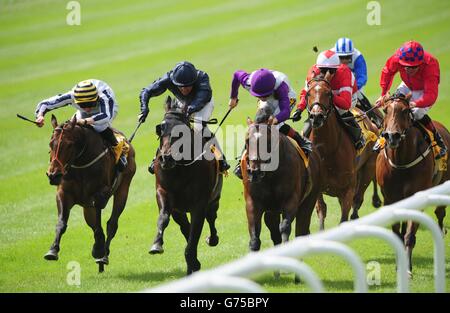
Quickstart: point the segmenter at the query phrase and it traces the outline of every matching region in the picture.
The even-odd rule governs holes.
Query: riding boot
[[[205,138],[206,142],[213,141],[212,146],[213,144],[215,148],[219,150],[221,154],[221,158],[218,160],[219,164],[219,172],[222,173],[226,172],[229,168],[230,170],[230,166],[228,163],[224,154],[221,149],[217,140],[211,133],[208,128],[206,133],[211,135],[205,135]]]
[[[303,130],[303,135],[305,138],[309,138],[312,130],[312,125],[310,120],[309,118],[305,120]]]
[[[365,140],[362,134],[362,131],[359,125],[354,118],[352,118],[344,122],[345,127],[352,140],[354,144],[356,149],[358,150],[364,147],[365,143]],[[346,112],[340,116],[343,118],[353,117],[353,114],[350,112]]]
[[[156,156],[152,159],[152,161],[148,168],[148,172],[153,175],[155,174],[155,167],[154,169],[155,164]],[[156,154],[157,155],[159,151],[159,149],[158,147]]]
[[[243,178],[242,174],[241,163],[242,155],[244,154],[245,148],[245,146],[242,150],[241,155],[237,158],[238,160],[237,164],[233,172],[238,178],[242,180]]]
[[[107,127],[104,131],[100,132],[100,134],[104,140],[105,140],[110,144],[114,151],[117,147],[118,143],[119,144],[111,128]],[[117,165],[117,169],[120,173],[122,171],[126,168],[127,164],[127,161],[126,156],[122,153],[119,158],[119,162]]]
[[[299,145],[305,153],[307,157],[312,150],[312,142],[308,139],[306,137],[302,136],[296,131],[294,129],[294,133],[292,137]]]
[[[436,159],[444,158],[448,150],[440,134],[435,127],[430,117],[426,114],[424,116],[419,122],[423,124],[426,128],[432,132],[437,145],[439,146],[439,153],[436,157]]]

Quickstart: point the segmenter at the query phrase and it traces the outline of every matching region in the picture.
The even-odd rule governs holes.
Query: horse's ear
[[[164,107],[166,112],[170,110],[171,109],[172,101],[172,97],[171,99],[170,95],[168,95],[165,101],[165,105]]]
[[[70,127],[73,128],[75,127],[77,123],[77,118],[75,114],[70,121]]]
[[[57,119],[55,115],[53,114],[52,113],[51,120],[51,124],[54,129],[58,126]]]
[[[324,80],[328,82],[330,82],[332,77],[332,75],[330,71],[328,70],[325,75]]]
[[[249,126],[253,124],[253,122],[250,117],[247,117],[247,125]]]

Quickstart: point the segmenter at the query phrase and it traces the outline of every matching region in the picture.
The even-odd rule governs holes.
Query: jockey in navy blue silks
[[[159,96],[167,90],[171,91],[176,98],[182,103],[187,106],[187,114],[191,116],[194,120],[194,131],[202,131],[204,127],[204,123],[208,121],[212,114],[214,107],[211,88],[208,74],[200,70],[197,70],[193,64],[185,61],[179,63],[171,70],[155,81],[147,87],[143,88],[140,94],[140,107],[141,113],[139,116],[139,122],[145,122],[147,116],[149,112],[149,107],[148,105],[150,98]],[[220,172],[224,172],[230,167],[227,162],[224,153],[219,161],[219,168]],[[154,174],[154,159],[148,169],[151,174]],[[221,151],[216,139],[213,144]]]

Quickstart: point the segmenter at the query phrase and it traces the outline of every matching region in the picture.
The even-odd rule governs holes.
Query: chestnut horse
[[[319,191],[319,183],[320,175],[319,158],[315,151],[309,154],[309,163],[307,167],[289,138],[277,131],[276,127],[271,125],[273,120],[271,110],[264,107],[259,110],[255,121],[247,120],[248,130],[246,138],[246,154],[241,162],[243,175],[244,194],[246,202],[246,209],[250,239],[249,245],[250,251],[259,251],[261,243],[260,237],[262,216],[264,213],[264,221],[270,232],[274,246],[287,241],[291,232],[291,224],[296,217],[296,225],[295,236],[310,234],[310,220]],[[282,219],[280,224],[280,214]]]
[[[384,129],[382,136],[387,140],[384,149],[379,154],[377,160],[376,177],[384,197],[385,205],[391,204],[411,196],[417,192],[442,183],[450,179],[449,171],[438,171],[434,159],[430,142],[425,139],[424,135],[414,122],[409,104],[409,97],[394,96],[385,100],[385,112]],[[419,224],[411,221],[402,223],[398,223],[392,226],[392,230],[404,241],[409,257],[409,269],[411,275],[412,267],[412,253],[416,240],[416,234]],[[432,121],[441,135],[446,145],[450,147],[450,132],[440,123]],[[440,228],[444,231],[445,206],[438,206],[435,211]],[[450,159],[447,159],[447,168],[450,168]]]
[[[157,128],[157,134],[160,140],[160,144],[155,162],[156,190],[156,198],[159,209],[159,216],[157,224],[158,231],[153,244],[148,253],[153,254],[163,254],[163,232],[168,225],[171,214],[178,225],[187,242],[185,253],[188,275],[200,269],[201,265],[197,257],[197,248],[205,217],[210,227],[210,235],[207,239],[208,246],[216,246],[219,241],[215,224],[222,186],[223,176],[219,171],[218,164],[214,157],[206,157],[205,153],[209,151],[204,139],[189,126],[189,118],[186,113],[186,107],[169,96],[166,101],[164,121]],[[175,148],[180,142],[184,144],[183,152],[190,150],[187,157],[178,159],[179,154]],[[194,146],[194,140],[202,140],[203,151],[197,152]],[[191,222],[188,221],[187,212],[191,214]]]
[[[85,220],[92,229],[94,233],[95,242],[92,249],[92,254],[99,266],[99,271],[102,272],[105,265],[109,264],[110,244],[117,231],[119,218],[125,207],[128,195],[129,187],[136,170],[135,153],[131,143],[128,155],[128,164],[124,171],[117,175],[114,152],[103,140],[100,135],[90,127],[80,126],[76,124],[76,117],[58,126],[56,117],[52,114],[51,123],[54,128],[50,143],[50,165],[47,172],[50,184],[57,186],[56,202],[58,210],[58,222],[56,226],[56,237],[50,249],[44,257],[47,260],[58,260],[58,254],[60,250],[60,240],[66,230],[71,208],[76,204],[83,207]],[[111,216],[107,223],[107,235],[106,242],[101,223],[101,212],[113,194],[114,200]]]
[[[378,207],[382,204],[378,196],[375,177],[376,154],[372,150],[374,142],[369,142],[359,156],[350,137],[344,128],[343,123],[333,103],[333,95],[330,83],[331,76],[328,71],[324,78],[319,75],[308,82],[308,90],[306,96],[307,108],[312,125],[310,139],[320,155],[322,168],[322,193],[338,198],[341,208],[341,223],[348,220],[350,210],[353,205],[352,219],[358,218],[358,211],[364,201],[364,193],[370,183],[374,182],[374,194],[372,200],[374,206]],[[317,202],[317,212],[320,222],[320,229],[323,231],[327,208],[321,193]],[[378,129],[366,116],[363,121],[369,130],[378,135]]]

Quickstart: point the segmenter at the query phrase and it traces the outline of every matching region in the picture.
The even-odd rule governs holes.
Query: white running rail
[[[142,291],[145,292],[222,292],[226,291],[245,292],[264,292],[263,288],[251,279],[258,275],[271,270],[292,272],[303,279],[313,292],[324,292],[324,287],[317,275],[310,267],[296,259],[312,254],[327,253],[341,256],[352,266],[354,275],[354,292],[367,292],[366,274],[364,264],[356,253],[343,243],[357,238],[368,237],[375,237],[383,240],[390,244],[396,253],[397,271],[397,292],[409,292],[408,269],[408,259],[403,244],[398,237],[384,227],[400,221],[411,220],[418,222],[431,231],[434,243],[434,269],[435,291],[441,293],[446,292],[445,257],[445,245],[442,233],[436,222],[426,214],[420,211],[432,206],[450,205],[450,180],[443,184],[417,193],[410,197],[393,204],[385,206],[373,213],[356,220],[344,223],[336,228],[303,237],[298,237],[284,244],[259,252],[251,253],[240,259],[210,270],[201,271],[182,279]]]

